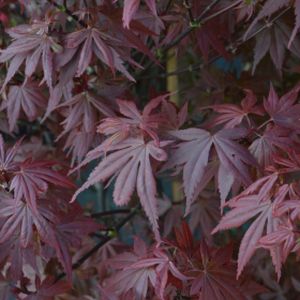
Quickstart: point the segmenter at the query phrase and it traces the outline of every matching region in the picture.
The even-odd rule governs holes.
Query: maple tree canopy
[[[300,0],[40,0],[0,0],[0,300],[234,300],[299,299],[300,287],[300,80]]]

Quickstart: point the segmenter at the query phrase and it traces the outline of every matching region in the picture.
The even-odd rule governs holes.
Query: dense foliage
[[[300,299],[300,227],[300,104],[299,100],[300,44],[300,0],[73,0],[10,1],[0,0],[0,83],[0,300],[22,299],[31,300],[98,300],[163,300]]]

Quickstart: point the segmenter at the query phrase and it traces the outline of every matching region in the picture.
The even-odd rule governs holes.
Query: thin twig
[[[204,24],[208,21],[222,14],[233,7],[237,5],[240,1],[235,1],[231,4],[213,14],[212,15],[205,18],[204,17],[207,12],[211,10],[211,9],[218,1],[219,0],[214,0],[211,4],[207,6],[203,12],[195,19],[194,18],[194,22],[200,24],[200,26]],[[194,26],[191,26],[188,28],[180,34],[169,44],[161,50],[166,51],[175,46],[179,43],[194,30],[198,28]]]
[[[202,23],[205,23],[210,20],[220,15],[234,7],[242,1],[238,0],[236,1],[235,1],[231,4],[227,6],[222,9],[221,9],[205,18],[202,19]]]
[[[171,6],[173,0],[169,0],[165,8],[165,11],[164,11],[166,14]]]
[[[91,214],[91,217],[96,218],[102,218],[100,217],[108,216],[116,214],[119,214],[128,213],[132,211],[129,209],[116,209],[114,210],[104,211],[96,213]]]
[[[190,0],[183,0],[183,3],[186,8],[188,12],[189,17],[191,24],[193,24],[195,20],[194,19],[192,11],[192,6],[190,2],[188,1]]]
[[[79,268],[87,259],[95,253],[103,246],[113,238],[113,236],[105,235],[101,238],[103,239],[98,243],[81,257],[77,262],[72,265],[72,270]],[[132,210],[130,214],[129,214],[123,219],[115,226],[115,232],[119,232],[122,227],[129,221],[133,218],[138,210],[138,208],[136,208]],[[55,283],[56,282],[65,277],[67,273],[63,272],[56,277]]]
[[[219,58],[221,57],[221,55],[217,55],[213,57],[206,63],[203,62],[180,69],[172,72],[156,74],[155,76],[144,76],[140,78],[139,79],[139,80],[143,79],[158,78],[156,77],[163,78],[176,75],[177,75],[182,73],[195,71],[199,69],[201,69],[205,66],[209,65],[214,62]],[[244,40],[242,39],[244,38],[239,38],[236,42],[236,43],[228,45],[226,48],[226,50],[234,49],[235,50],[239,47],[253,38],[258,34],[269,27],[281,17],[291,9],[291,7],[287,7],[270,21],[262,26]]]
[[[291,9],[290,5],[289,7],[288,7],[283,10],[276,16],[271,20],[268,22],[263,26],[256,31],[251,35],[244,40],[245,41],[249,41],[247,40],[251,39],[259,33],[265,29],[273,25],[277,20]]]
[[[208,11],[209,12],[213,7],[213,6],[217,4],[219,0],[213,0],[202,12],[195,20],[194,18],[194,23],[197,23],[202,25],[206,22],[219,15],[223,13],[233,7],[239,3],[240,3],[240,0],[234,1],[233,3],[217,12],[212,15],[205,18],[204,17]],[[167,51],[175,46],[179,43],[194,30],[198,27],[196,26],[190,26],[184,31],[180,34],[169,44],[163,47],[162,47],[161,51],[166,53]],[[146,71],[154,64],[154,60],[150,60],[148,63],[140,73],[138,77]]]
[[[215,5],[220,1],[218,0],[213,0],[210,4],[206,6],[206,7],[201,13],[198,17],[197,19],[201,20]]]

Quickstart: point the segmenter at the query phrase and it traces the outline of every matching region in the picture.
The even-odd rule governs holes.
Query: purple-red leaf
[[[143,139],[135,138],[128,138],[114,146],[110,146],[109,151],[110,153],[105,156],[105,142],[96,149],[91,151],[92,159],[99,158],[103,158],[96,168],[92,171],[87,180],[73,196],[74,201],[77,195],[98,182],[104,182],[112,177],[116,176],[116,181],[113,195],[114,201],[117,205],[123,205],[129,202],[134,191],[136,189],[142,206],[152,225],[156,238],[159,239],[158,223],[157,222],[158,217],[156,193],[156,185],[151,164],[150,156],[156,160],[161,161],[166,160],[167,156],[164,150],[158,147],[152,142],[145,143]],[[86,157],[89,161],[89,152]],[[87,164],[85,160],[82,165]]]
[[[75,186],[68,178],[51,168],[57,164],[51,161],[33,161],[29,159],[18,164],[18,171],[16,171],[10,185],[10,190],[14,192],[14,196],[17,201],[25,200],[35,211],[37,205],[36,202],[39,195],[46,192],[48,188],[48,184],[52,184],[58,186],[66,188],[74,188]]]
[[[213,145],[217,153],[220,163],[219,174],[219,186],[223,199],[227,196],[233,182],[232,177],[233,177],[243,184],[247,185],[251,183],[251,179],[248,171],[246,165],[256,165],[256,162],[247,150],[234,141],[235,140],[244,136],[245,132],[239,129],[223,129],[213,135],[202,129],[191,128],[183,130],[174,131],[170,134],[182,141],[176,147],[173,154],[164,167],[166,169],[183,166],[183,184],[185,193],[187,200],[186,214],[189,213],[191,205],[201,190],[198,186],[202,186],[201,182],[209,173],[207,169],[212,145]],[[213,172],[208,180],[215,174]],[[227,176],[220,176],[222,174]],[[206,184],[209,183],[205,180]]]

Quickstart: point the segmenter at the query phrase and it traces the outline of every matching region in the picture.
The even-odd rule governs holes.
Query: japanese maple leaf
[[[244,38],[248,38],[247,37],[252,31],[252,30],[259,20],[261,20],[266,17],[269,17],[284,7],[289,5],[291,1],[287,0],[276,0],[278,1],[266,0],[263,6],[256,17],[248,28],[244,36]],[[293,4],[294,4],[295,18],[295,25],[292,33],[289,40],[288,45],[289,49],[295,38],[300,26],[300,1],[296,0]]]
[[[296,234],[296,232],[290,219],[287,219],[286,222],[279,225],[276,231],[266,235],[259,239],[259,246],[267,249],[271,249],[275,246],[279,246],[280,250],[281,263],[284,263],[291,252],[298,250],[300,246],[296,244],[297,237],[300,234]]]
[[[125,28],[129,28],[131,20],[133,19],[140,5],[140,0],[124,0],[123,17],[123,24]],[[155,0],[145,0],[146,5],[147,5],[154,15],[158,14],[157,13],[156,9],[156,5]]]
[[[14,174],[13,178],[10,184],[10,190],[14,192],[14,196],[17,201],[21,201],[23,199],[36,211],[36,205],[37,199],[41,193],[46,192],[48,188],[48,184],[52,184],[58,186],[66,188],[73,188],[75,185],[68,179],[57,171],[53,171],[52,167],[58,164],[51,161],[32,161],[32,159],[28,159],[18,164],[18,170]]]
[[[239,5],[235,8],[237,12],[237,22],[239,22],[245,19],[245,21],[248,21],[254,13],[256,4],[256,0],[254,1],[244,2],[246,1],[241,0]]]
[[[178,111],[176,107],[173,102],[167,101],[163,101],[162,104],[162,116],[166,118],[167,119],[167,123],[166,124],[162,124],[163,126],[170,130],[174,130],[178,129],[186,122],[188,111],[188,102],[185,102],[185,103]]]
[[[286,151],[287,156],[279,155],[274,156],[274,163],[279,166],[277,166],[278,172],[282,174],[287,173],[291,173],[296,172],[300,170],[300,155],[294,151],[292,150],[287,152]],[[293,197],[297,197],[299,194],[299,189],[297,188],[293,190]]]
[[[95,141],[97,142],[96,130],[89,132],[84,131],[84,129],[75,129],[70,132],[69,132],[65,142],[63,150],[67,151],[67,156],[71,156],[71,167],[75,166],[75,162],[82,162],[85,156],[88,152]]]
[[[190,271],[194,278],[193,278],[190,289],[190,296],[196,296],[197,294],[199,300],[214,299],[222,300],[229,299],[245,299],[241,289],[239,286],[239,282],[235,279],[235,263],[231,261],[232,253],[232,248],[230,245],[225,248],[218,249],[208,248],[204,241],[200,245],[197,256],[199,258],[200,268],[196,268]]]
[[[143,258],[133,264],[124,270],[128,269],[138,270],[147,268],[155,268],[156,280],[154,281],[155,285],[155,292],[159,299],[165,299],[164,295],[168,282],[168,273],[172,274],[176,278],[182,281],[185,281],[189,278],[184,275],[177,269],[175,265],[166,254],[163,250],[162,250],[157,247],[153,252],[153,257]],[[150,280],[151,282],[151,277]]]
[[[214,118],[212,122],[214,126],[221,124],[224,124],[224,128],[232,128],[242,123],[243,120],[246,119],[249,125],[251,124],[248,115],[253,114],[262,116],[264,114],[261,108],[256,104],[257,100],[255,96],[251,90],[245,90],[246,96],[241,102],[241,107],[234,104],[221,104],[210,106],[209,107],[219,114],[219,115]]]
[[[122,253],[109,260],[109,265],[115,269],[120,271],[110,278],[108,280],[106,289],[115,291],[118,294],[122,294],[133,288],[140,297],[143,296],[145,297],[148,289],[148,284],[150,278],[154,287],[155,283],[153,280],[155,277],[155,270],[149,268],[147,273],[143,268],[139,269],[131,269],[127,270],[124,268],[129,267],[133,264],[146,257],[147,257],[147,247],[145,243],[140,239],[136,237],[134,240],[133,252],[128,252]]]
[[[116,69],[117,70],[124,74],[130,80],[134,81],[134,78],[129,73],[125,67],[121,56],[113,46],[116,43],[121,45],[121,42],[96,28],[88,28],[73,32],[66,36],[64,43],[66,50],[62,56],[58,65],[61,67],[66,65],[70,62],[77,67],[77,77],[83,74],[91,61],[93,54],[101,60],[103,64],[109,67],[114,74]]]
[[[114,113],[106,104],[101,102],[101,100],[95,98],[88,92],[85,91],[76,95],[63,103],[56,108],[67,108],[66,116],[65,120],[61,123],[64,127],[63,132],[59,135],[61,136],[68,132],[82,126],[85,132],[92,132],[99,118],[98,114],[100,113],[106,117],[115,115]]]
[[[168,280],[168,272],[180,280],[185,280],[188,278],[179,272],[179,271],[174,264],[164,252],[164,251],[157,246],[149,251],[143,241],[136,238],[134,245],[134,251],[125,253],[118,255],[111,260],[110,265],[115,268],[121,270],[115,274],[108,280],[107,285],[109,290],[113,290],[120,294],[126,293],[129,289],[133,288],[136,292],[137,296],[145,298],[147,294],[149,282],[155,288],[157,296],[164,300],[164,293]]]
[[[216,226],[221,217],[219,205],[219,200],[216,194],[212,192],[208,191],[203,191],[199,196],[197,200],[193,203],[191,207],[191,211],[189,219],[189,225],[193,233],[194,232],[200,229],[201,234],[206,240],[210,245],[212,242],[212,237],[211,233],[212,229]]]
[[[27,263],[35,268],[36,263],[32,257],[36,255],[34,247],[31,246],[36,237],[48,245],[53,249],[57,248],[56,236],[52,222],[58,222],[57,217],[51,212],[49,210],[40,208],[39,214],[34,213],[27,204],[20,201],[18,202],[8,197],[4,198],[2,194],[2,198],[0,204],[0,221],[1,225],[0,236],[0,245],[1,253],[5,254],[5,250],[9,250],[8,254],[12,262],[10,272],[12,277],[18,279],[22,276],[22,266]],[[2,245],[5,247],[3,252]]]
[[[243,137],[246,131],[239,129],[223,129],[212,135],[208,131],[197,128],[191,128],[183,130],[169,132],[171,135],[182,141],[176,147],[170,158],[164,167],[164,169],[183,166],[183,184],[184,190],[187,200],[186,214],[190,212],[190,207],[200,191],[199,192],[198,186],[204,178],[208,176],[207,168],[211,149],[213,145],[218,155],[220,165],[219,170],[219,183],[221,190],[227,190],[228,195],[232,182],[232,177],[246,185],[251,184],[251,179],[247,169],[246,164],[251,165],[256,165],[255,161],[248,151],[233,140]]]
[[[53,202],[50,206],[47,200],[44,199],[40,201],[36,212],[27,204],[21,201],[16,202],[16,200],[11,198],[8,194],[1,193],[0,212],[0,222],[1,226],[0,235],[0,250],[3,244],[8,250],[11,249],[9,254],[13,263],[13,274],[18,275],[22,269],[22,259],[26,263],[30,254],[35,251],[32,244],[35,240],[34,235],[38,234],[39,239],[47,245],[51,247],[51,251],[55,250],[54,255],[58,258],[65,270],[69,281],[71,280],[72,268],[72,264],[70,250],[80,248],[82,237],[87,234],[98,229],[99,225],[87,218],[82,216],[82,210],[78,207],[68,211],[68,215],[64,215],[53,208]],[[1,250],[4,256],[6,251]],[[33,265],[30,259],[28,264]]]
[[[125,28],[124,27],[122,22],[122,28],[130,32],[134,33],[136,32],[135,28],[140,27],[141,23],[147,30],[144,30],[143,29],[144,35],[142,32],[142,39],[145,40],[145,35],[147,35],[147,31],[148,30],[156,46],[162,45],[162,41],[161,38],[164,38],[163,33],[167,26],[166,27],[164,21],[164,17],[163,15],[159,16],[158,14],[153,14],[151,11],[142,9],[144,10],[139,10],[130,24],[130,28],[129,29]],[[154,61],[158,62],[154,56]],[[149,51],[152,53],[149,48],[148,52]]]
[[[277,231],[280,221],[280,219],[274,215],[273,211],[277,203],[282,201],[286,198],[289,189],[288,185],[283,185],[275,192],[271,193],[271,189],[275,183],[271,180],[277,177],[272,175],[263,179],[265,180],[264,184],[255,182],[247,189],[247,192],[232,199],[228,203],[228,207],[232,208],[221,220],[218,226],[213,231],[214,234],[218,231],[238,227],[255,217],[255,219],[247,230],[241,242],[238,257],[238,266],[237,277],[239,277],[247,263],[253,255],[257,247],[259,247],[259,241],[265,231],[267,235]],[[270,249],[273,263],[278,277],[280,279],[282,258],[281,260],[280,250],[276,245]]]
[[[9,128],[12,132],[18,120],[20,115],[21,111],[25,113],[29,121],[35,120],[37,116],[40,108],[46,108],[46,99],[40,91],[42,89],[32,82],[23,82],[23,85],[17,86],[10,86],[8,96],[6,100],[2,102],[0,109],[2,110],[6,109],[9,123]]]
[[[241,287],[241,282],[237,281],[235,277],[236,271],[236,264],[232,259],[233,248],[231,244],[224,248],[219,248],[208,247],[205,241],[203,240],[199,243],[194,240],[191,232],[187,224],[184,221],[181,227],[175,229],[176,240],[173,244],[179,252],[177,255],[180,266],[180,259],[188,279],[187,285],[191,297],[196,297],[201,300],[212,299],[224,300],[227,299],[246,299],[246,294]]]
[[[264,17],[268,17],[280,9],[288,5],[289,4],[289,0],[277,0],[279,1],[266,0],[262,8],[260,9],[258,14],[251,24],[248,28],[244,36],[244,39],[246,39],[248,35],[252,32],[252,30],[259,20],[263,19]]]
[[[297,86],[287,93],[279,98],[271,84],[268,97],[264,101],[264,107],[266,111],[270,116],[272,121],[277,125],[282,127],[291,129],[295,130],[299,130],[300,126],[299,114],[300,112],[300,104],[296,103],[300,86]]]
[[[21,143],[22,139],[19,140],[12,148],[6,149],[5,148],[5,144],[2,136],[0,133],[0,178],[1,184],[3,180],[4,181],[8,183],[9,179],[8,174],[16,170],[17,165],[14,159],[17,153],[17,151]]]
[[[104,152],[107,148],[105,142],[87,154],[87,157],[80,166],[87,164],[90,161],[97,158],[103,158],[96,168],[92,171],[87,180],[77,191],[73,197],[73,202],[78,194],[85,190],[92,185],[98,182],[103,182],[112,177],[116,177],[116,180],[113,194],[114,202],[118,205],[124,205],[128,203],[135,189],[136,189],[142,206],[152,225],[156,238],[159,239],[158,225],[157,220],[158,216],[156,194],[156,186],[150,159],[151,157],[158,161],[162,161],[166,160],[167,156],[166,152],[162,149],[155,145],[153,141],[147,142],[140,138],[129,138],[115,145],[111,145],[106,156],[104,156]],[[164,142],[159,143],[163,146]]]
[[[69,214],[63,217],[55,227],[56,239],[57,243],[56,252],[58,258],[65,270],[70,282],[72,278],[72,257],[70,253],[70,249],[80,249],[81,245],[82,239],[86,235],[99,229],[100,226],[91,219],[82,216],[82,210],[78,207],[67,213]]]
[[[171,242],[171,244],[182,251],[186,257],[191,258],[195,252],[196,247],[198,246],[198,242],[197,242],[193,239],[193,235],[188,224],[184,221],[182,221],[180,226],[174,228],[175,240],[174,242]]]
[[[160,112],[156,113],[155,110],[165,99],[166,95],[151,99],[149,103],[145,106],[142,113],[138,110],[134,102],[125,100],[117,100],[119,111],[122,117],[112,117],[104,119],[97,129],[97,131],[106,135],[112,135],[109,140],[117,142],[129,136],[134,136],[139,135],[137,131],[139,130],[147,134],[158,143],[159,139],[157,134],[158,128],[164,121]]]
[[[296,221],[300,216],[300,193],[297,181],[295,181],[289,185],[289,199],[287,200],[278,202],[274,210],[274,214],[279,217],[288,215],[288,218],[292,220],[292,221]],[[290,173],[294,173],[300,169],[300,163],[299,156],[295,157],[299,160],[295,161],[292,157],[296,155],[292,153],[293,154],[289,154],[289,158],[285,158],[277,157],[275,158],[275,162],[280,165],[278,173],[281,174]]]
[[[256,35],[256,44],[254,50],[254,60],[253,64],[252,73],[254,73],[257,66],[264,56],[269,52],[270,52],[271,59],[277,70],[281,71],[285,55],[286,49],[288,47],[288,43],[290,34],[290,30],[283,22],[277,21],[269,28],[264,30]],[[299,50],[300,42],[295,40],[289,50],[296,56],[300,57],[300,52]]]
[[[15,200],[11,198],[9,194],[1,192],[0,215],[1,232],[0,235],[0,264],[9,262],[10,266],[6,273],[11,278],[18,281],[22,276],[24,265],[29,265],[38,273],[36,263],[37,263],[36,259],[39,259],[37,248],[35,248],[33,234],[33,223],[38,222],[37,220],[33,221],[31,213],[22,204],[16,205]],[[44,230],[48,230],[49,232],[48,238],[53,237],[51,227],[49,228],[43,224]],[[52,215],[49,214],[48,217]],[[41,232],[43,234],[42,229]]]
[[[117,48],[120,50],[125,50],[126,47],[133,48],[141,52],[146,55],[155,62],[159,64],[152,52],[147,46],[146,41],[150,36],[157,42],[159,34],[164,27],[162,22],[156,13],[149,13],[148,11],[140,10],[139,9],[137,13],[130,23],[130,28],[124,27],[124,23],[122,19],[122,14],[124,14],[124,10],[113,5],[111,5],[106,2],[101,8],[100,12],[101,16],[105,18],[105,22],[107,22],[106,29],[109,28],[112,35],[115,38],[119,41],[119,45],[122,45],[122,48]],[[153,0],[145,0],[144,2],[148,3],[152,2],[154,5],[155,1]],[[121,51],[122,56],[128,56],[128,53]],[[155,11],[155,7],[153,5],[153,11]],[[133,64],[137,64],[132,61]],[[138,2],[141,0],[137,0]],[[149,21],[149,17],[151,18]]]
[[[45,210],[40,210],[40,214],[36,214],[27,204],[21,201],[16,201],[8,196],[2,193],[1,196],[0,215],[0,219],[4,221],[1,227],[0,234],[0,243],[7,241],[10,237],[16,233],[20,233],[20,243],[22,247],[27,247],[33,238],[33,226],[34,224],[38,232],[42,239],[47,243],[54,245],[55,238],[55,234],[52,226],[49,220],[50,218],[52,222],[58,222],[58,218],[54,214],[49,211]]]
[[[275,155],[279,153],[279,150],[286,151],[292,147],[293,143],[289,135],[290,131],[288,129],[277,126],[267,126],[263,134],[258,136],[252,143],[249,148],[250,153],[256,158],[258,162],[261,166],[265,167],[272,163]]]
[[[41,283],[40,277],[36,277],[35,283],[36,287],[36,292],[32,293],[32,292],[28,293],[30,294],[23,299],[26,300],[52,300],[56,296],[66,292],[71,289],[71,287],[70,283],[66,282],[67,281],[60,280],[56,282],[54,278],[50,277],[46,277]]]
[[[211,20],[205,24],[195,31],[196,45],[200,50],[205,60],[208,61],[209,56],[211,48],[219,54],[227,59],[231,58],[229,54],[226,50],[222,38],[228,34],[224,26],[217,20]]]
[[[9,263],[10,265],[9,269],[8,269],[6,274],[12,279],[16,281],[23,277],[23,266],[28,265],[33,269],[36,274],[40,273],[37,266],[37,261],[42,258],[34,243],[30,242],[25,249],[22,245],[19,235],[20,235],[18,229],[15,234],[12,235],[9,239],[2,243],[0,243],[0,249],[1,253],[0,258],[1,263]]]
[[[183,217],[183,206],[179,204],[173,205],[171,200],[165,195],[164,194],[162,199],[159,199],[158,206],[159,216],[164,216],[163,221],[163,236],[166,237],[172,232],[174,227],[180,225],[182,217]]]
[[[225,25],[226,23],[226,19],[222,19],[217,17],[207,21],[194,31],[195,42],[193,43],[200,51],[203,56],[204,60],[207,61],[212,49],[222,56],[229,60],[230,57],[229,53],[226,51],[224,43],[225,39],[230,39],[229,27]],[[192,13],[195,17],[201,15],[209,4],[209,1],[194,1],[192,5]],[[233,6],[237,5],[239,1],[233,1]],[[215,10],[215,6],[210,9]]]
[[[61,51],[61,46],[48,34],[49,29],[47,23],[37,22],[31,25],[21,25],[8,29],[7,33],[12,37],[13,41],[6,49],[0,51],[0,63],[10,61],[10,63],[2,89],[3,89],[6,85],[19,69],[23,62],[25,62],[25,73],[26,77],[31,77],[36,70],[40,61],[41,61],[44,73],[44,78],[49,88],[52,88],[53,58],[54,54],[53,51],[57,52]]]
[[[58,107],[59,103],[63,101],[63,100],[67,101],[73,97],[73,92],[72,94],[74,87],[73,76],[70,78],[65,79],[68,81],[64,82],[63,83],[63,79],[61,78],[63,75],[67,76],[68,74],[67,75],[65,71],[62,67],[59,79],[60,80],[55,87],[51,90],[50,91],[50,95],[48,101],[47,108],[42,120],[42,122],[47,118],[48,118],[51,113]]]
[[[247,188],[238,195],[233,198],[232,198],[231,202],[236,202],[240,200],[238,199],[244,198],[244,199],[248,197],[249,201],[253,198],[252,194],[255,194],[255,198],[256,200],[261,202],[265,201],[269,198],[272,191],[272,190],[276,184],[279,177],[279,173],[275,172],[271,174],[263,177],[257,180],[253,183]]]

